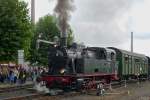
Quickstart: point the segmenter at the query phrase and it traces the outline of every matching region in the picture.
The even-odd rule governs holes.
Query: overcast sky
[[[132,30],[134,33],[134,51],[138,53],[142,53],[147,55],[150,56],[150,44],[149,46],[150,40],[150,0],[74,0],[74,4],[76,8],[72,15],[70,22],[71,27],[72,26],[74,33],[76,42],[85,42],[83,43],[89,46],[101,46],[103,47],[112,46],[123,49],[128,50],[130,50],[130,34]],[[56,4],[56,0],[35,0],[36,4],[36,22],[41,17],[47,14],[53,14],[53,10]],[[30,0],[24,0],[29,3],[29,9],[30,7]]]

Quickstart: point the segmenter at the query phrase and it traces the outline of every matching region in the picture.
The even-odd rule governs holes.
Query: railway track
[[[45,98],[46,97],[52,100],[54,99],[55,100],[59,100],[60,98],[64,98],[69,97],[81,95],[87,95],[91,93],[88,91],[90,93],[84,93],[84,94],[80,92],[73,92],[65,93],[61,95],[58,95],[50,96],[50,94],[37,93],[32,91],[31,93],[31,91],[28,93],[20,96],[18,95],[19,96],[14,96],[10,97],[0,98],[2,100],[33,100],[31,99],[35,100],[34,99],[36,100],[38,98]],[[126,85],[130,83],[135,83],[139,81],[126,81],[124,82],[118,83],[120,82],[113,83],[111,84],[113,89],[122,88],[120,87],[125,87],[125,83]],[[21,86],[23,87],[18,87],[21,89],[25,89],[25,87]],[[106,95],[109,94],[117,94],[115,93],[106,93]],[[15,91],[19,91],[19,89],[14,89]],[[94,93],[94,95],[96,91],[92,93],[93,94]],[[10,90],[9,92],[11,92]],[[119,92],[118,94],[120,94]]]
[[[26,85],[12,86],[1,88],[0,89],[0,100],[6,100],[4,99],[8,100],[6,99],[10,100],[14,99],[12,98],[21,97],[19,98],[25,97],[31,94],[32,95],[36,95],[38,94],[34,91],[36,90],[33,90],[33,86],[35,85],[32,84],[24,84]]]
[[[52,100],[58,98],[62,98],[71,96],[79,94],[80,93],[75,92],[65,93],[62,95],[59,94],[59,95],[50,96],[50,94],[46,94],[39,92],[39,93],[34,89],[33,88],[33,84],[28,85],[19,86],[4,88],[0,88],[0,100],[31,100],[35,98],[35,100],[36,100],[36,98],[42,97],[46,97],[46,96],[50,98],[52,98]]]
[[[22,96],[12,97],[5,98],[1,100],[24,100],[28,99],[31,100],[31,99],[40,97],[45,96],[43,94],[35,93],[26,95]]]
[[[37,100],[39,98],[45,98],[45,97],[50,99],[51,100],[60,100],[60,98],[65,98],[74,96],[81,95],[79,92],[69,92],[71,93],[66,93],[62,95],[60,95],[50,96],[49,94],[37,93],[30,94],[21,96],[11,97],[5,98],[0,100],[30,100],[34,99]]]
[[[27,84],[25,85],[21,85],[9,87],[0,88],[0,93],[8,92],[15,91],[22,89],[32,88],[34,85],[32,84]]]

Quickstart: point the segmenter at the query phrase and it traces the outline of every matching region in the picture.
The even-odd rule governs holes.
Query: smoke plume
[[[73,1],[74,0],[57,0],[57,4],[54,10],[56,14],[56,15],[58,18],[58,25],[62,33],[62,37],[67,37],[67,35],[66,32],[67,34],[68,22],[71,16],[70,13],[74,10]]]

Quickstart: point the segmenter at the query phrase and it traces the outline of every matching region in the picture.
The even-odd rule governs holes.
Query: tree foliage
[[[46,15],[46,16],[40,18],[38,22],[36,23],[35,28],[35,32],[34,36],[32,40],[31,50],[31,54],[32,54],[30,58],[31,62],[31,63],[35,63],[38,62],[38,64],[45,65],[47,65],[48,61],[48,50],[49,44],[43,43],[39,43],[39,48],[37,48],[37,40],[40,39],[48,41],[53,41],[55,35],[56,36],[60,37],[60,36],[59,32],[60,33],[56,25],[56,21],[55,17],[54,17],[50,15]]]
[[[27,58],[29,55],[29,50],[31,41],[32,33],[32,27],[29,16],[28,17],[28,12],[27,5],[25,2],[17,0],[0,0],[0,61],[17,61],[17,50],[23,49],[24,51],[25,49],[25,57]]]
[[[58,28],[57,25],[57,20],[55,16],[50,15],[46,15],[46,16],[40,18],[38,22],[36,23],[35,28],[35,33],[32,43],[32,48],[31,53],[32,51],[31,55],[32,54],[30,58],[31,58],[31,62],[33,63],[37,63],[36,62],[41,65],[47,65],[48,63],[48,52],[49,44],[44,43],[40,42],[42,43],[39,43],[39,48],[37,51],[37,39],[40,39],[53,42],[54,41],[56,36],[59,38],[60,38],[61,33]],[[70,29],[72,28],[69,28],[68,33],[68,44],[71,44],[73,42],[73,38],[74,38],[72,34],[74,32]]]

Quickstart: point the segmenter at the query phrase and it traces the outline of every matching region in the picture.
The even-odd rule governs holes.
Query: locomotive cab
[[[83,56],[82,63],[81,67],[82,65],[82,71],[83,69],[82,73],[89,74],[97,73],[100,74],[110,74],[115,73],[117,69],[116,54],[114,50],[104,48],[96,47],[90,47],[86,48],[85,50],[83,50],[82,54]]]

